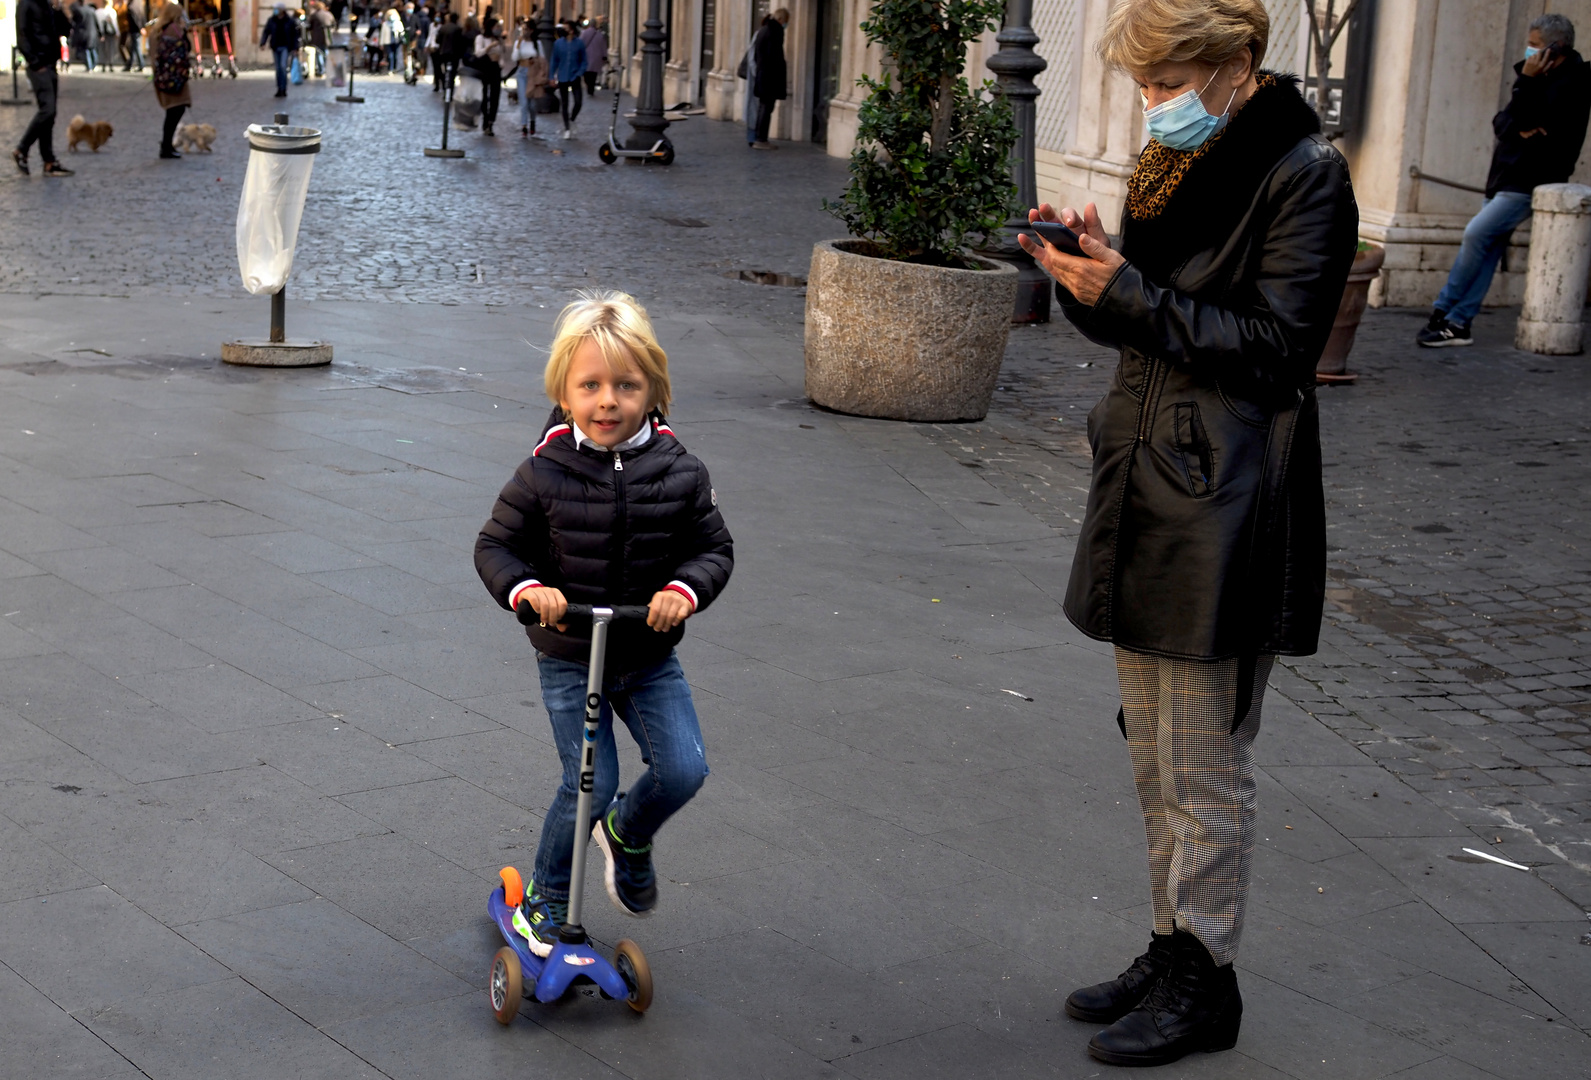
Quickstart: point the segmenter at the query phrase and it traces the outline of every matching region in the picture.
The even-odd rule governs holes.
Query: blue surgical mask
[[[1191,150],[1200,146],[1222,127],[1227,115],[1225,109],[1219,117],[1212,115],[1205,109],[1200,96],[1219,73],[1219,67],[1200,91],[1189,90],[1159,105],[1144,110],[1145,121],[1150,136],[1163,145],[1175,150]],[[1227,108],[1235,97],[1235,87]]]
[[[1531,47],[1527,45],[1525,49],[1524,57],[1527,61],[1529,60],[1540,52],[1538,48]]]

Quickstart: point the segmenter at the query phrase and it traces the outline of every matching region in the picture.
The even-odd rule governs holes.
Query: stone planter
[[[1385,247],[1372,245],[1366,250],[1357,252],[1342,296],[1332,330],[1316,369],[1317,384],[1350,383],[1358,376],[1347,371],[1347,361],[1367,302],[1370,285],[1378,275],[1385,258]]]
[[[982,270],[951,269],[889,260],[867,254],[873,247],[868,241],[849,239],[816,244],[807,283],[805,350],[805,391],[815,404],[841,412],[871,417],[915,421],[971,421],[986,416],[1003,358],[1019,274],[1013,265],[969,256]]]

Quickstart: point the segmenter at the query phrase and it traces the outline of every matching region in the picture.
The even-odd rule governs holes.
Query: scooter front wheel
[[[494,957],[489,984],[489,1000],[496,1020],[504,1026],[511,1024],[518,1014],[523,994],[522,972],[518,956],[512,947],[504,946],[498,950]]]
[[[639,946],[629,938],[618,942],[615,952],[614,966],[631,991],[626,1003],[637,1013],[644,1013],[653,1000],[653,984],[649,965]]]
[[[614,164],[618,159],[611,144],[606,141],[598,148],[598,154],[601,161],[605,164]]]

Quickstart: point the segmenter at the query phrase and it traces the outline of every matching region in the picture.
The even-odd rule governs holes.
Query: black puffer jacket
[[[717,498],[704,465],[685,450],[659,415],[651,418],[655,435],[640,448],[614,453],[576,447],[572,430],[555,408],[538,446],[503,489],[474,549],[477,570],[492,596],[507,609],[513,589],[530,579],[561,590],[571,603],[648,604],[655,593],[678,581],[698,612],[707,607],[726,586],[733,567],[733,542],[717,508]],[[616,622],[610,630],[607,670],[615,674],[661,662],[683,635],[683,625],[664,635],[635,622]],[[583,663],[589,658],[590,634],[577,623],[564,632],[532,625],[526,631],[539,652]]]
[[[1263,74],[1260,86],[1204,156],[1194,161],[1159,216],[1123,222],[1123,265],[1090,309],[1062,290],[1057,293],[1068,318],[1093,340],[1122,350],[1115,380],[1088,418],[1094,465],[1088,505],[1065,602],[1066,614],[1086,634],[1136,651],[1197,660],[1268,654],[1306,655],[1316,650],[1322,608],[1325,570],[1325,523],[1314,369],[1328,337],[1355,252],[1358,216],[1345,161],[1319,133],[1318,121],[1289,78]]]

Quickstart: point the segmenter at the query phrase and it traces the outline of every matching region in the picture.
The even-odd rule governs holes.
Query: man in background
[[[751,91],[757,102],[757,116],[752,149],[770,150],[777,149],[769,140],[772,115],[777,102],[788,96],[788,79],[787,64],[784,53],[784,29],[788,24],[790,16],[788,9],[780,8],[772,12],[757,36],[753,48],[753,67],[751,73]]]
[[[72,31],[72,21],[50,0],[20,0],[16,16],[17,46],[25,60],[28,81],[36,98],[37,110],[13,154],[14,161],[20,172],[26,175],[30,172],[28,160],[31,147],[37,142],[43,164],[42,172],[45,177],[70,177],[74,172],[60,165],[53,150],[53,126],[55,121],[58,95],[58,79],[56,66],[60,58],[59,39]]]
[[[1492,119],[1496,142],[1481,211],[1467,224],[1459,253],[1426,327],[1417,333],[1417,344],[1430,348],[1472,345],[1471,321],[1477,315],[1513,230],[1531,215],[1531,193],[1537,185],[1567,182],[1575,167],[1591,116],[1591,66],[1574,50],[1575,30],[1567,16],[1548,13],[1531,22],[1524,59],[1513,67],[1517,73],[1509,104]]]

